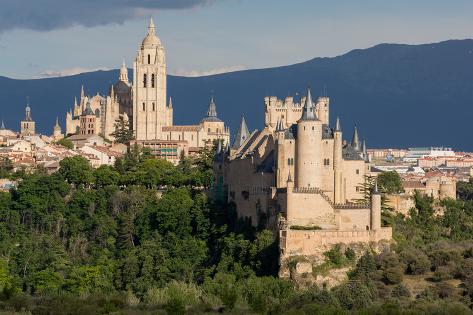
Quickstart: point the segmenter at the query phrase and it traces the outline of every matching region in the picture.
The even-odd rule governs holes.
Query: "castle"
[[[314,255],[320,247],[341,243],[368,243],[391,239],[391,228],[381,226],[381,196],[376,189],[369,196],[365,196],[362,187],[369,170],[369,163],[365,145],[360,142],[356,128],[351,143],[344,143],[342,136],[342,130],[338,117],[334,129],[329,126],[329,97],[320,97],[314,102],[309,88],[306,96],[296,103],[292,96],[282,100],[272,97],[265,97],[265,114],[264,129],[249,133],[243,118],[233,145],[224,150],[219,147],[215,162],[215,190],[222,192],[228,202],[235,204],[237,213],[240,218],[245,218],[255,226],[265,226],[279,231],[281,260],[296,255]]]
[[[91,97],[86,95],[82,87],[79,103],[75,99],[73,107],[66,115],[66,134],[93,135],[99,135],[110,140],[114,140],[112,134],[115,130],[115,123],[121,118],[125,120],[133,131],[137,143],[144,146],[148,146],[153,149],[164,146],[165,150],[185,146],[187,151],[197,150],[217,139],[229,142],[230,134],[229,130],[217,116],[216,106],[212,96],[208,108],[207,115],[197,125],[179,126],[173,125],[173,107],[171,97],[167,103],[166,60],[165,49],[157,35],[154,23],[151,19],[148,27],[148,31],[140,46],[133,64],[133,82],[129,82],[127,69],[124,62],[121,67],[118,82],[110,86],[108,96],[96,95]]]

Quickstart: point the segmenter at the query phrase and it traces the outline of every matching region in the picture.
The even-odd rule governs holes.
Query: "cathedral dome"
[[[161,46],[161,42],[159,38],[156,36],[154,23],[152,18],[148,27],[148,32],[146,36],[143,40],[142,43],[142,47],[154,47]]]
[[[115,93],[120,94],[128,93],[130,90],[130,86],[124,82],[123,81],[119,81],[113,86],[114,88]]]

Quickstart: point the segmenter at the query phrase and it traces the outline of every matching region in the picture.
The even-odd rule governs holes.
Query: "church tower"
[[[21,122],[21,135],[27,136],[34,135],[35,135],[35,123],[32,118],[31,115],[31,109],[28,103],[25,109],[25,117]]]
[[[151,18],[148,28],[148,32],[142,43],[134,62],[133,77],[133,122],[132,126],[135,134],[136,140],[152,140],[161,138],[162,127],[170,125],[168,111],[166,104],[166,67],[165,52],[164,48],[156,34],[155,25]]]

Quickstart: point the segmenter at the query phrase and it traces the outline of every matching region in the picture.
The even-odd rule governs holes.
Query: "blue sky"
[[[200,75],[247,68],[258,68],[290,64],[317,57],[340,55],[352,49],[369,47],[383,42],[415,44],[473,37],[473,0],[444,1],[434,0],[398,0],[394,1],[370,0],[348,1],[286,0],[94,0],[2,0],[0,14],[0,75],[16,78],[33,78],[69,74],[96,69],[108,69],[117,68],[124,57],[129,67],[145,34],[149,16],[154,17],[158,33],[167,51],[168,71],[173,74],[190,75]]]

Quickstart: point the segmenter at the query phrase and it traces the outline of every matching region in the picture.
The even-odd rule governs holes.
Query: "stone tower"
[[[137,140],[148,140],[161,139],[162,126],[168,126],[172,124],[169,120],[168,109],[166,105],[166,67],[165,52],[164,48],[156,34],[155,26],[151,18],[148,28],[148,32],[142,43],[134,62],[133,85],[133,129]]]
[[[53,129],[53,137],[56,141],[62,138],[62,132],[61,128],[59,124],[58,117],[56,119],[56,123]]]
[[[31,115],[31,109],[28,103],[25,109],[25,117],[21,122],[21,135],[25,135],[27,136],[34,135],[35,133],[35,123],[32,118]]]
[[[314,110],[314,105],[312,101],[310,88],[308,90],[301,118],[297,123],[296,159],[296,166],[295,187],[311,187],[321,188],[321,178],[320,173],[321,169],[322,135],[322,123],[316,116]]]

